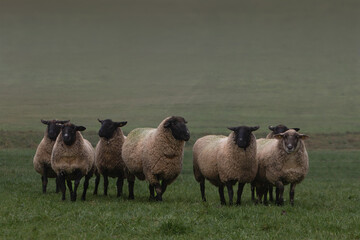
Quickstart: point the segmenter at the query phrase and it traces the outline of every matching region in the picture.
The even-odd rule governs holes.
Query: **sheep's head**
[[[280,124],[278,125],[274,127],[275,126],[270,126],[268,127],[269,129],[270,130],[275,134],[283,133],[289,130],[289,128],[287,126]],[[299,128],[292,128],[293,130],[298,131],[301,129]]]
[[[252,132],[258,130],[259,128],[259,126],[251,127],[244,126],[241,126],[237,127],[229,127],[228,129],[235,132],[234,140],[236,145],[237,143],[237,146],[246,150],[246,148],[250,145],[251,137]]]
[[[98,119],[98,120],[101,124],[100,130],[99,130],[98,134],[99,136],[108,140],[112,138],[117,128],[120,127],[124,126],[128,123],[126,121],[122,122],[114,122],[110,119],[102,120]]]
[[[187,141],[190,139],[190,133],[186,125],[187,122],[186,121],[184,118],[175,116],[171,116],[164,124],[164,128],[166,128],[170,129],[174,138],[178,140]]]
[[[47,129],[47,135],[50,140],[55,141],[61,130],[61,125],[66,123],[70,121],[69,120],[65,121],[51,120],[47,121],[45,120],[41,120],[42,123],[48,126]]]
[[[275,138],[281,141],[282,141],[284,149],[287,153],[291,153],[296,151],[298,148],[299,144],[299,140],[304,140],[308,138],[308,136],[307,135],[298,133],[296,130],[292,129],[291,129],[287,131],[286,132],[274,135]]]
[[[63,141],[66,145],[71,146],[76,140],[76,132],[78,131],[82,131],[86,130],[86,128],[82,126],[77,126],[71,123],[67,123],[63,125],[62,126],[62,130],[61,132]]]

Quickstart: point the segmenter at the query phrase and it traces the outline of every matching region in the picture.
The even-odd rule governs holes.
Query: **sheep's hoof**
[[[71,194],[71,201],[76,201],[76,195],[75,194]]]
[[[130,200],[134,200],[134,195],[129,195],[128,198]]]
[[[237,201],[236,204],[238,206],[242,205],[241,204],[241,201]]]

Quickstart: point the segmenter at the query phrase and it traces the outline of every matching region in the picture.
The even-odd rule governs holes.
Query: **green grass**
[[[186,0],[118,1],[108,0],[103,3],[93,0],[64,1],[22,0],[1,0],[0,6],[0,239],[119,239],[320,239],[360,239],[360,195],[359,191],[360,151],[360,95],[359,66],[360,30],[359,0],[252,1]],[[129,122],[123,129],[126,134],[136,127],[156,127],[166,116],[181,115],[187,120],[191,136],[186,152],[183,172],[164,194],[164,203],[149,203],[146,183],[136,181],[134,202],[115,197],[115,180],[110,181],[109,197],[91,195],[94,182],[92,178],[87,201],[72,203],[68,199],[62,203],[59,194],[54,194],[55,182],[50,180],[47,195],[42,195],[40,177],[33,169],[31,160],[45,128],[40,119],[70,119],[76,124],[86,126],[85,137],[95,145],[99,126],[97,118]],[[191,146],[196,139],[206,134],[228,134],[226,127],[240,125],[261,125],[255,136],[264,136],[268,126],[281,123],[294,127],[300,127],[302,132],[310,135],[307,145],[310,152],[310,171],[308,177],[296,189],[295,206],[254,206],[250,200],[249,185],[245,189],[242,207],[221,207],[216,188],[207,183],[207,203],[201,203],[199,186],[193,178],[191,164]]]
[[[295,206],[291,208],[287,200],[283,207],[271,206],[255,206],[250,199],[250,186],[246,185],[243,195],[242,206],[221,207],[217,189],[206,181],[207,203],[202,203],[198,184],[192,174],[191,151],[186,150],[183,172],[164,194],[162,203],[148,201],[148,191],[146,182],[136,181],[134,202],[126,199],[127,191],[125,187],[124,198],[116,198],[115,180],[110,179],[109,196],[93,196],[94,180],[92,178],[86,202],[70,202],[69,197],[63,202],[60,195],[55,193],[55,184],[52,178],[49,182],[47,195],[42,194],[40,177],[33,169],[31,161],[35,150],[29,149],[9,149],[0,151],[0,194],[1,198],[0,213],[0,239],[57,239],[61,238],[78,239],[110,239],[114,238],[127,239],[154,239],[158,238],[169,239],[293,239],[360,239],[360,192],[359,187],[360,151],[341,151],[319,150],[310,152],[310,171],[305,181],[297,186],[295,197]],[[285,199],[288,200],[288,187],[285,188]],[[101,182],[100,193],[103,191]]]

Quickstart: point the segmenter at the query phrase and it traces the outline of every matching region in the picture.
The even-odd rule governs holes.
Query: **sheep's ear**
[[[76,129],[74,130],[79,131],[83,131],[87,129],[83,126],[76,126]]]
[[[237,127],[228,127],[228,129],[232,131],[236,131],[237,129]]]
[[[68,123],[70,120],[67,120],[63,121],[57,121],[57,123],[62,124]]]
[[[283,138],[283,134],[281,133],[280,134],[276,134],[275,133],[274,138],[280,140]]]
[[[171,125],[171,121],[169,120],[164,123],[164,128],[169,128]]]
[[[303,140],[305,140],[309,138],[309,136],[304,134],[299,134],[299,138]]]
[[[104,122],[98,118],[97,120],[101,123]]]
[[[252,131],[255,131],[259,129],[261,127],[258,126],[254,126],[256,127],[250,127],[251,132]]]
[[[270,125],[269,127],[268,125],[269,130],[274,131],[275,129],[275,127]]]
[[[297,132],[301,129],[299,128],[291,128]]]
[[[49,123],[49,121],[43,120],[41,118],[41,122],[46,125],[50,124]]]
[[[115,123],[116,127],[122,127],[126,125],[127,123],[127,121],[122,121],[124,122],[117,122]]]

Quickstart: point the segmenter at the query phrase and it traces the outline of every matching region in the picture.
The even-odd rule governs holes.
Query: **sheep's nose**
[[[65,139],[66,138],[69,137],[69,134],[65,133],[67,134],[64,134]]]
[[[288,144],[287,147],[288,149],[292,149],[293,147],[293,145],[292,144]]]

